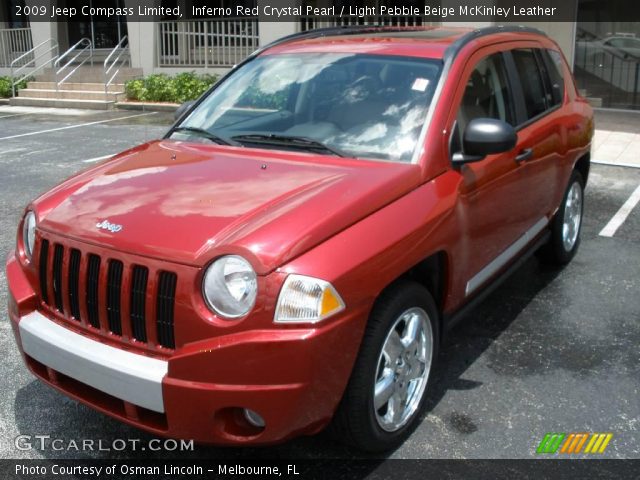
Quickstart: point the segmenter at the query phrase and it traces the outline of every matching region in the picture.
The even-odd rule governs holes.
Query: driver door
[[[520,149],[518,144],[515,149],[508,152],[487,156],[483,160],[458,167],[457,172],[460,176],[459,188],[460,214],[463,223],[462,228],[465,233],[460,250],[465,261],[464,295],[469,296],[501,269],[510,260],[512,247],[526,230],[525,221],[522,214],[526,197],[523,193],[524,184],[515,155]],[[458,98],[450,117],[452,135],[450,142],[450,156],[463,150],[462,140],[465,127],[475,118],[490,118],[502,120],[516,126],[516,111],[512,89],[510,85],[504,55],[500,50],[490,53],[484,49],[472,56],[465,69],[459,89],[454,98]]]

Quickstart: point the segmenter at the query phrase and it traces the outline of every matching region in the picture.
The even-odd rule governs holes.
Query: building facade
[[[34,66],[42,64],[63,53],[83,39],[91,40],[92,54],[99,63],[119,46],[126,47],[131,66],[142,69],[144,74],[164,72],[170,74],[191,70],[222,74],[257,48],[285,35],[315,28],[345,24],[345,19],[327,17],[319,18],[302,16],[287,22],[268,22],[256,17],[230,18],[190,18],[191,6],[203,4],[197,0],[154,0],[146,4],[168,7],[181,6],[186,18],[178,20],[159,18],[155,21],[131,21],[123,17],[118,20],[96,17],[87,18],[79,22],[26,21],[15,16],[15,6],[29,4],[29,0],[5,0],[0,7],[0,75],[10,74],[12,61],[15,66],[31,61]],[[596,107],[640,110],[640,22],[620,21],[629,5],[628,0],[557,0],[575,2],[576,22],[538,22],[528,24],[544,31],[560,45],[573,69],[579,87]],[[56,3],[60,6],[73,6],[89,2],[91,6],[137,6],[137,0],[64,0]],[[367,24],[390,23],[388,18],[365,17],[348,19],[350,23]],[[394,18],[394,25],[426,25],[421,17]],[[237,6],[238,0],[214,0],[205,2],[208,7]],[[239,0],[247,7],[260,6],[268,0]],[[495,23],[486,22],[481,24],[447,23],[447,25],[488,26]],[[38,45],[39,50],[25,56],[16,63],[16,59]],[[441,5],[458,5],[457,0],[440,0]]]

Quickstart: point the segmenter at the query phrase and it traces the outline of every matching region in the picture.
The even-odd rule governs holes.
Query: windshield
[[[259,57],[238,69],[206,98],[172,133],[171,138],[194,139],[254,147],[312,151],[319,153],[407,162],[411,161],[441,69],[441,61],[406,57],[337,53],[272,54]]]

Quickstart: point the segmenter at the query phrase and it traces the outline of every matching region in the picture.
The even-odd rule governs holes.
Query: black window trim
[[[552,91],[550,75],[548,70],[548,66],[543,58],[542,48],[535,48],[533,50],[536,61],[543,84],[543,87],[545,91],[545,112],[555,105],[549,103],[548,99],[551,98],[553,102],[553,91]]]
[[[537,58],[535,50],[545,48],[541,46],[536,47],[516,48],[503,52],[507,58],[506,64],[509,76],[512,77],[513,92],[517,114],[518,123],[515,127],[516,133],[529,126],[562,107],[563,103],[558,104],[547,109],[532,118],[528,118],[523,89],[519,74],[516,67],[515,60],[513,59],[512,50],[521,49],[530,49],[534,51],[534,58]],[[541,71],[540,73],[546,93],[546,85]]]
[[[551,94],[553,98],[553,90],[551,81],[550,68],[558,69],[554,61],[551,57],[551,52],[554,52],[560,54],[562,58],[561,52],[552,49],[546,48],[541,48],[540,55],[544,62],[546,67],[547,72],[549,76],[549,83],[551,90]],[[563,68],[560,68],[559,74],[562,79],[563,83],[563,87],[559,105],[564,104],[566,94],[567,84],[567,80],[565,77]]]

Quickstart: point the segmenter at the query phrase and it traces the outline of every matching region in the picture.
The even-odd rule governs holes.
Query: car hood
[[[67,181],[46,194],[35,202],[40,228],[85,241],[140,255],[155,257],[200,267],[216,256],[231,253],[247,256],[259,273],[265,274],[411,190],[419,183],[419,166],[411,165],[328,157],[304,153],[216,146],[163,140],[141,145]]]

